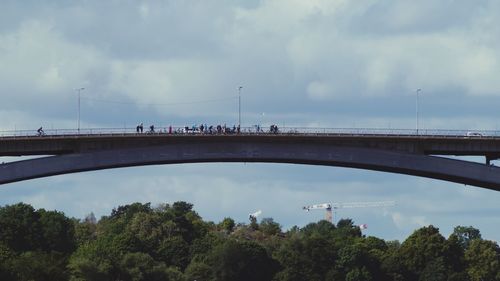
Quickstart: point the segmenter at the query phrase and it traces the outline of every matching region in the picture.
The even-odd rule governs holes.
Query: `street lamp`
[[[78,91],[78,134],[80,134],[80,108],[81,100],[80,102],[81,98],[81,90],[82,92],[85,88],[81,87],[83,88],[79,88],[75,90]]]
[[[239,108],[239,113],[238,122],[240,128],[241,126],[241,89],[244,87],[240,86],[239,86],[238,90],[238,94]]]
[[[416,133],[418,136],[419,132],[419,115],[418,106],[419,98],[419,94],[421,91],[420,87],[419,89],[416,90]]]

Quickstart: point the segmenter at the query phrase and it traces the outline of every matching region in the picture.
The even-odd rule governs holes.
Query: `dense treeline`
[[[418,229],[403,242],[387,241],[374,237],[364,237],[351,220],[340,220],[336,226],[324,220],[301,228],[295,227],[283,233],[281,226],[270,218],[262,219],[260,223],[236,224],[230,217],[217,224],[203,221],[188,202],[178,202],[154,207],[147,204],[136,203],[118,207],[97,222],[94,216],[90,215],[82,221],[69,218],[57,211],[35,210],[32,206],[21,203],[0,208],[0,280],[199,280],[350,280],[395,280],[399,281],[436,280],[460,281],[500,280],[500,249],[495,242],[482,239],[479,230],[472,227],[456,227],[454,233],[445,239],[436,227],[430,226]]]

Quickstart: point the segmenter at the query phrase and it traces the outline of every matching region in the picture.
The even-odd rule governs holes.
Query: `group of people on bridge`
[[[151,125],[146,133],[149,134],[157,133],[180,134],[194,133],[203,134],[240,134],[242,131],[240,125],[227,126],[226,124],[219,124],[215,126],[213,125],[207,125],[207,123],[198,125],[180,127],[176,128],[169,126],[162,130],[155,131],[155,126]],[[279,132],[278,125],[271,125],[268,133],[276,134]],[[136,128],[136,133],[144,133],[143,123],[140,123]],[[259,125],[256,125],[256,132],[259,133],[264,133],[264,132]],[[251,133],[251,130],[247,131]]]
[[[175,128],[170,125],[168,128],[164,128],[164,131],[160,130],[156,131],[154,125],[149,125],[149,131],[146,132],[146,134],[168,133],[169,134],[185,134],[189,133],[210,134],[240,134],[242,131],[240,125],[226,126],[226,124],[222,125],[219,124],[215,126],[211,125],[210,126],[205,123],[200,125],[186,126],[183,128]],[[279,132],[278,125],[271,125],[268,133],[276,134]],[[136,126],[136,133],[140,134],[144,133],[144,126],[142,122]],[[41,126],[37,131],[37,136],[43,136],[46,134]],[[255,125],[255,132],[258,133],[264,133],[264,132],[259,125]],[[253,131],[249,129],[247,132],[249,133]]]

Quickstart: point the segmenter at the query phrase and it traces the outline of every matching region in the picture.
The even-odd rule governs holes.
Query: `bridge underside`
[[[288,163],[348,167],[404,174],[425,177],[481,187],[500,191],[500,168],[482,164],[433,156],[376,149],[339,146],[328,144],[310,144],[237,142],[239,143],[214,142],[216,143],[202,143],[170,144],[137,148],[132,148],[60,155],[7,163],[0,165],[0,184],[71,173],[104,169],[148,165],[190,163],[217,162],[247,162]]]

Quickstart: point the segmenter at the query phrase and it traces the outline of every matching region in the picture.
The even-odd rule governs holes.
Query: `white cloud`
[[[342,0],[327,1],[323,0],[302,1],[298,0],[289,1],[285,0],[263,1],[257,9],[237,9],[236,18],[252,29],[249,30],[259,34],[270,34],[282,36],[292,36],[298,31],[303,30],[308,20],[317,15],[328,16],[334,15],[346,1]]]
[[[22,24],[19,29],[5,34],[0,34],[0,45],[3,50],[0,54],[0,64],[4,66],[0,70],[0,89],[2,93],[2,98],[6,101],[4,105],[22,104],[26,108],[39,108],[40,103],[61,103],[66,101],[66,97],[74,94],[74,87],[90,84],[89,76],[103,67],[101,63],[102,59],[99,53],[90,47],[77,45],[66,42],[54,29],[52,24],[38,21],[29,21]]]
[[[398,212],[396,212],[391,215],[392,219],[398,228],[406,230],[410,230],[410,231],[421,227],[429,225],[431,223],[423,216],[406,216]]]
[[[149,5],[145,3],[141,3],[139,7],[139,12],[141,16],[141,17],[146,18],[149,16],[150,10]]]
[[[152,105],[159,104],[156,108],[159,112],[166,111],[170,114],[181,114],[186,108],[170,107],[166,109],[161,105],[180,103],[201,100],[215,99],[235,94],[233,93],[223,93],[219,92],[220,88],[215,82],[219,79],[217,70],[214,63],[205,61],[181,60],[172,60],[170,61],[139,61],[129,62],[117,61],[112,63],[109,86],[109,90],[113,92],[119,92],[128,96],[139,105],[144,104]],[[195,108],[200,108],[202,105],[194,105]],[[211,112],[209,107],[207,113]]]
[[[308,85],[307,89],[307,93],[310,98],[316,100],[322,100],[327,99],[333,96],[333,93],[330,86],[326,83],[318,81],[313,81]]]
[[[483,129],[498,129],[499,78],[500,34],[497,1],[472,2],[468,1],[386,1],[272,0],[245,2],[240,7],[236,1],[207,1],[115,2],[89,1],[77,4],[27,6],[20,1],[9,16],[5,10],[0,11],[0,130],[27,129],[31,134],[42,124],[45,128],[74,128],[76,123],[76,88],[85,87],[83,104],[82,127],[112,125],[169,118],[168,122],[190,123],[212,118],[218,122],[237,120],[237,86],[243,85],[243,120],[249,124],[310,125],[325,127],[370,127],[415,128],[414,95],[416,88],[423,88],[420,103],[420,128]],[[207,218],[217,220],[229,215],[244,221],[249,212],[259,208],[286,226],[305,224],[323,217],[323,212],[304,214],[300,209],[301,205],[329,200],[360,201],[359,197],[393,196],[401,204],[385,216],[349,212],[344,216],[355,215],[359,222],[369,222],[371,231],[385,233],[386,237],[403,238],[414,228],[431,223],[449,230],[455,224],[476,224],[494,237],[497,219],[488,217],[485,208],[494,209],[498,196],[482,189],[456,190],[443,182],[393,175],[337,169],[304,168],[281,171],[281,165],[215,166],[200,168],[171,166],[85,173],[24,182],[1,187],[2,203],[25,200],[41,207],[61,209],[80,218],[91,211],[101,214],[109,213],[112,207],[136,201],[190,201]],[[97,99],[133,103],[125,109],[114,104],[99,103]],[[480,216],[457,214],[464,205]],[[230,99],[213,103],[185,103],[230,97]],[[315,180],[326,175],[329,179]]]

